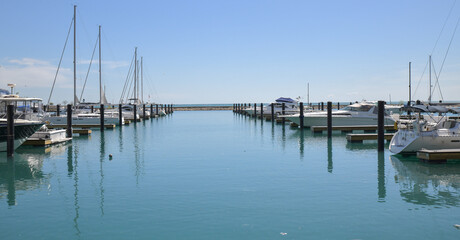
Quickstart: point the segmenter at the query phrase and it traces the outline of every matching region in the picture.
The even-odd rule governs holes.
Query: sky
[[[428,59],[432,54],[432,84],[437,86],[435,76],[439,75],[439,87],[434,89],[432,100],[460,101],[460,32],[455,31],[460,15],[460,4],[453,0],[393,0],[383,1],[349,0],[310,1],[306,0],[186,0],[80,1],[50,0],[44,1],[28,0],[0,1],[0,88],[7,88],[8,83],[16,83],[15,91],[25,97],[39,97],[54,104],[73,101],[73,34],[69,38],[51,99],[50,93],[73,15],[73,6],[77,4],[77,56],[77,95],[80,96],[98,34],[98,26],[102,25],[102,79],[109,102],[119,103],[136,46],[143,59],[144,101],[160,103],[186,104],[271,102],[279,97],[289,97],[311,102],[377,100],[408,101],[409,63],[411,61],[412,99],[427,100],[429,96]],[[88,102],[99,101],[98,57],[96,49],[83,97]]]

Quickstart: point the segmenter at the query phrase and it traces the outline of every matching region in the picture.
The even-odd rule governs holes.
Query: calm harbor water
[[[21,147],[16,151],[14,161],[6,161],[5,152],[0,158],[0,239],[460,239],[460,231],[453,226],[460,223],[460,163],[454,162],[437,165],[422,163],[415,159],[391,156],[388,150],[378,155],[375,143],[348,144],[344,135],[336,132],[330,141],[323,135],[314,135],[308,130],[303,131],[234,114],[230,111],[176,112],[169,116],[102,132],[94,129],[91,137],[75,137],[71,143],[46,148],[34,147]]]

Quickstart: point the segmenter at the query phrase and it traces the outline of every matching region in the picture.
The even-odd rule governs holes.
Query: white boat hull
[[[332,126],[348,126],[369,125],[377,125],[378,123],[376,117],[361,117],[339,116],[332,116]],[[304,127],[319,126],[327,126],[327,116],[304,116],[304,124],[303,122]],[[298,114],[293,116],[285,116],[285,118],[299,125],[300,125],[300,118]],[[394,120],[389,117],[385,117],[384,122],[385,125],[394,125]]]

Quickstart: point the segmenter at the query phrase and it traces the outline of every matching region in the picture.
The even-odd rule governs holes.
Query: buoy
[[[109,154],[109,159],[111,160],[113,156],[111,155],[113,154]]]

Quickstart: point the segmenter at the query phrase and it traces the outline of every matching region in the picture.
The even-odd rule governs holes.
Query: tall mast
[[[143,88],[144,90],[143,85],[143,57],[141,57],[141,99],[142,103],[144,103],[143,94]]]
[[[411,104],[411,62],[409,62],[409,107]]]
[[[135,62],[134,69],[134,91],[133,89],[134,97],[134,101],[137,101],[136,82],[137,84],[136,78],[137,80],[137,46],[135,49],[135,55],[134,64]]]
[[[307,83],[307,104],[310,105],[309,98],[309,83]]]
[[[76,106],[78,101],[77,102],[76,85],[76,7],[78,6],[74,5],[74,62],[73,60],[74,68],[74,107]]]
[[[100,95],[99,93],[100,97],[100,102],[98,103],[102,104],[102,88],[101,71],[101,27],[99,24],[99,79]]]
[[[431,103],[432,96],[431,95],[431,90],[432,86],[431,81],[431,55],[429,55],[429,95],[428,102]]]

